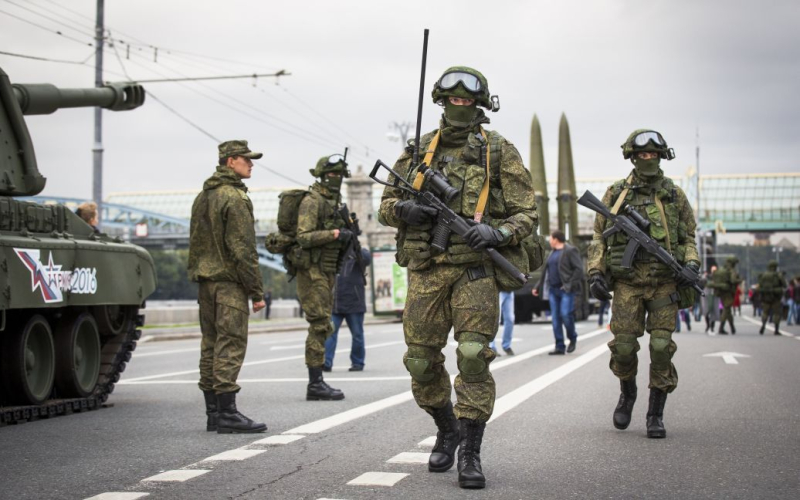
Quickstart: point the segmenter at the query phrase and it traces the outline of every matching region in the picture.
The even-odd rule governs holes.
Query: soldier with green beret
[[[736,270],[736,266],[739,261],[735,256],[727,258],[723,267],[717,270],[712,277],[709,287],[714,288],[722,303],[722,313],[720,317],[720,327],[718,333],[724,335],[728,333],[725,329],[726,322],[730,322],[731,334],[735,334],[736,330],[734,325],[732,307],[734,303],[736,292],[736,288],[742,280]]]
[[[208,430],[220,433],[253,433],[267,431],[267,425],[255,422],[238,411],[235,399],[240,387],[236,382],[245,356],[247,343],[249,310],[248,300],[252,300],[253,313],[265,308],[262,285],[262,276],[259,268],[254,225],[253,205],[247,194],[247,188],[241,180],[251,178],[253,159],[262,158],[262,153],[251,152],[245,140],[232,140],[219,144],[219,158],[216,172],[204,183],[202,192],[196,197],[192,208],[188,270],[189,278],[199,283],[199,307],[202,336],[199,386],[205,397]]]
[[[397,228],[397,262],[408,269],[408,292],[403,318],[405,341],[408,347],[403,359],[412,379],[412,390],[416,403],[431,415],[438,429],[437,440],[429,459],[429,472],[445,472],[451,468],[458,447],[459,485],[463,488],[483,488],[486,484],[480,461],[480,450],[485,424],[492,415],[495,399],[495,383],[488,367],[496,355],[489,346],[496,334],[498,321],[498,283],[502,278],[483,250],[488,247],[514,247],[538,228],[538,218],[530,176],[516,148],[498,133],[482,128],[490,121],[478,106],[495,111],[500,108],[498,98],[489,94],[486,77],[474,69],[461,66],[448,68],[434,85],[432,100],[445,108],[438,128],[420,137],[419,151],[427,151],[423,163],[445,176],[458,193],[447,202],[451,209],[474,224],[464,238],[451,233],[443,252],[430,245],[437,210],[420,204],[400,189],[388,187],[384,190],[378,217],[382,224]],[[443,353],[451,328],[458,344],[456,352],[459,373],[455,379],[456,405],[451,402],[451,384]],[[419,166],[412,163],[415,144],[411,141],[393,169],[411,182],[418,178]]]
[[[326,340],[334,331],[332,322],[333,298],[333,289],[343,254],[350,239],[357,236],[344,227],[345,223],[340,212],[340,191],[344,178],[351,176],[343,155],[335,154],[320,159],[310,173],[318,179],[310,188],[309,193],[301,200],[298,211],[296,239],[298,247],[287,256],[296,270],[298,296],[309,326],[306,342],[305,359],[309,375],[306,398],[310,400],[340,400],[345,398],[341,390],[330,387],[323,379],[323,370]]]
[[[779,327],[782,316],[782,298],[787,286],[785,279],[778,271],[778,262],[775,260],[770,260],[768,264],[768,270],[758,276],[758,285],[762,306],[762,324],[759,333],[763,334],[768,320],[771,314],[775,327],[774,335],[780,335]]]
[[[679,281],[668,267],[643,250],[639,249],[629,270],[620,265],[629,238],[622,231],[604,239],[603,232],[613,224],[599,213],[595,220],[593,241],[589,249],[588,270],[591,294],[599,300],[609,300],[613,290],[612,318],[610,328],[615,338],[608,343],[611,354],[610,369],[620,379],[621,394],[613,416],[613,425],[619,429],[625,429],[630,425],[631,414],[637,395],[636,379],[638,364],[639,338],[647,331],[650,335],[649,406],[647,414],[647,437],[662,438],[666,436],[663,420],[663,412],[667,395],[677,387],[678,377],[672,358],[677,348],[671,336],[676,326],[676,314],[684,294],[691,292],[690,284]],[[660,159],[672,160],[674,155],[661,134],[653,130],[640,129],[633,132],[622,146],[624,159],[630,159],[634,166],[630,175],[608,187],[602,202],[617,214],[624,204],[633,208],[648,222],[647,233],[681,263],[697,272],[700,265],[695,239],[695,218],[684,192],[665,175],[660,167]],[[686,307],[693,302],[693,297],[686,297]]]

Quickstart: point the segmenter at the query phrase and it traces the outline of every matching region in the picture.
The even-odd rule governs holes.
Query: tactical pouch
[[[431,236],[429,230],[432,226],[428,225],[420,226],[407,227],[403,247],[404,258],[408,259],[408,263],[407,267],[412,270],[421,270],[426,269],[430,266],[431,260],[431,252],[429,243]]]
[[[395,257],[397,264],[401,267],[407,267],[410,261],[410,258],[405,251],[405,246],[406,232],[407,230],[405,225],[401,225],[397,232],[395,236],[396,242],[396,252]]]
[[[544,262],[544,236],[533,233],[522,240],[521,245],[523,249],[526,253],[528,258],[529,271],[534,272],[542,266]]]
[[[696,299],[696,291],[691,287],[679,287],[677,291],[678,291],[679,297],[678,305],[679,309],[684,309],[689,308],[694,306]]]
[[[288,250],[286,257],[296,270],[306,270],[311,268],[311,252],[302,248],[298,245],[295,245]]]
[[[530,259],[523,245],[509,245],[502,247],[495,249],[521,272],[526,275],[530,273]],[[496,275],[495,278],[497,282],[499,290],[508,292],[520,289],[523,285],[517,280],[504,271],[499,266],[495,266]]]

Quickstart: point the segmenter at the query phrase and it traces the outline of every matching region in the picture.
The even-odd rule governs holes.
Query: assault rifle
[[[621,232],[628,236],[629,240],[623,254],[621,265],[624,269],[631,269],[636,252],[641,248],[651,254],[660,262],[669,267],[676,276],[683,281],[690,282],[693,289],[704,297],[703,289],[699,286],[700,276],[693,269],[680,265],[676,259],[655,240],[643,231],[649,227],[650,222],[643,217],[632,207],[624,204],[623,213],[615,215],[599,200],[588,190],[576,201],[581,205],[602,215],[613,222],[613,226],[603,232],[603,238],[606,239],[614,234]]]
[[[340,214],[344,221],[345,228],[351,231],[353,235],[342,254],[342,258],[346,258],[348,252],[352,249],[355,254],[355,259],[365,283],[366,286],[366,267],[363,260],[360,243],[357,237],[361,234],[356,213],[350,212],[346,204],[342,204],[339,210]]]
[[[471,226],[478,223],[469,221],[455,213],[446,203],[459,193],[450,185],[442,174],[421,163],[418,170],[424,175],[426,179],[421,190],[416,189],[398,173],[378,159],[370,175],[371,178],[381,184],[403,190],[415,198],[418,203],[436,209],[438,213],[431,243],[432,247],[440,251],[445,249],[451,232],[464,236]],[[527,283],[528,277],[513,265],[494,248],[489,247],[484,250],[496,265],[521,284]],[[393,182],[382,181],[377,177],[378,171],[382,168],[386,169],[391,175]]]

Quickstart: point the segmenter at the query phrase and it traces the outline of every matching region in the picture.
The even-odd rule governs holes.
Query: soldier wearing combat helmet
[[[781,300],[784,292],[787,286],[786,282],[782,275],[777,271],[778,267],[778,262],[772,259],[768,264],[768,270],[758,276],[758,285],[762,303],[762,325],[758,333],[763,334],[768,320],[771,314],[775,326],[774,335],[780,335],[779,327],[782,316],[782,305]]]
[[[716,295],[719,296],[723,306],[720,318],[720,327],[718,333],[723,335],[728,333],[725,329],[726,322],[730,322],[731,334],[735,334],[736,332],[733,319],[732,308],[735,298],[736,288],[742,280],[735,269],[739,261],[735,256],[727,258],[723,267],[717,270],[712,277],[711,281],[708,286],[716,290]]]
[[[514,146],[495,131],[483,130],[489,120],[478,106],[495,111],[500,108],[498,98],[489,94],[486,78],[476,70],[460,66],[447,69],[434,86],[432,99],[444,108],[439,128],[420,137],[419,151],[428,151],[423,162],[447,178],[457,193],[447,204],[460,216],[476,222],[464,238],[451,233],[444,251],[437,251],[431,244],[433,224],[437,215],[436,209],[419,204],[401,189],[386,187],[382,197],[379,219],[384,225],[398,228],[398,264],[408,268],[409,282],[403,325],[407,349],[403,361],[412,377],[412,390],[416,403],[432,416],[438,429],[437,440],[429,459],[429,472],[445,472],[451,468],[458,447],[459,485],[464,488],[483,488],[486,484],[480,461],[480,450],[485,424],[492,414],[495,398],[495,385],[488,366],[496,355],[489,345],[496,335],[499,314],[498,287],[503,279],[483,250],[488,247],[502,248],[517,245],[537,228],[538,218],[530,176]],[[451,402],[452,389],[443,354],[452,327],[457,344],[458,375],[455,379],[456,405]],[[412,142],[395,164],[394,170],[412,182],[420,166],[412,164],[414,146]]]
[[[613,425],[619,429],[626,429],[630,423],[631,414],[637,395],[636,379],[638,363],[639,338],[647,331],[650,335],[649,406],[647,414],[647,437],[662,438],[667,435],[662,420],[667,394],[675,390],[678,382],[677,371],[671,361],[677,347],[672,339],[679,303],[693,302],[692,289],[676,278],[668,267],[643,250],[637,252],[631,269],[622,268],[621,261],[628,239],[624,233],[615,233],[605,240],[602,233],[610,227],[611,221],[598,214],[595,221],[593,241],[589,250],[588,269],[590,289],[593,296],[600,300],[609,300],[614,291],[611,327],[614,338],[608,345],[611,352],[610,368],[621,381],[621,394],[613,416]],[[680,263],[697,272],[700,265],[695,240],[695,221],[693,212],[683,191],[664,175],[660,165],[661,159],[670,160],[676,157],[660,133],[644,128],[633,132],[622,146],[624,159],[630,159],[635,167],[630,175],[609,187],[602,201],[616,214],[625,202],[649,221],[648,234],[663,248],[670,252]]]
[[[247,188],[241,180],[251,178],[253,159],[262,158],[262,153],[251,152],[245,140],[233,140],[219,144],[219,159],[216,171],[205,183],[192,208],[188,270],[190,279],[199,283],[199,307],[202,336],[199,385],[205,396],[207,419],[207,430],[222,433],[250,433],[267,431],[267,425],[253,421],[239,412],[236,407],[235,399],[240,387],[236,382],[246,353],[249,314],[248,299],[252,300],[253,313],[265,308],[261,273],[259,268],[254,225],[253,206],[247,194]]]
[[[334,331],[331,319],[333,304],[333,290],[336,274],[348,241],[355,236],[345,225],[339,210],[341,188],[343,179],[350,176],[344,157],[338,154],[322,157],[310,172],[317,180],[299,204],[296,239],[299,246],[289,257],[297,272],[297,292],[309,326],[306,342],[305,359],[309,374],[309,383],[307,389],[307,400],[340,400],[344,398],[342,391],[331,387],[324,381],[322,372],[325,352],[325,341]]]

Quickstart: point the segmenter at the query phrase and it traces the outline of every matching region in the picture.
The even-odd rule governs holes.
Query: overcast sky
[[[367,169],[379,158],[391,164],[401,145],[386,138],[392,122],[415,122],[423,28],[431,28],[422,131],[435,129],[441,110],[430,101],[430,88],[444,69],[455,64],[476,67],[487,76],[491,93],[499,95],[502,107],[489,126],[515,143],[528,163],[530,123],[535,112],[541,120],[548,179],[556,180],[558,124],[563,111],[570,124],[577,178],[622,177],[631,169],[618,147],[634,128],[659,129],[678,156],[665,167],[669,175],[682,175],[695,161],[696,132],[699,128],[701,173],[798,172],[800,149],[800,34],[800,1],[551,0],[505,1],[306,1],[107,0],[105,22],[113,38],[132,43],[128,60],[125,42],[105,50],[106,80],[140,79],[247,74],[284,69],[292,74],[279,79],[239,80],[185,84],[147,83],[146,89],[197,126],[221,140],[244,138],[265,157],[259,163],[305,185],[312,181],[308,171],[319,157],[351,147],[352,168],[361,163]],[[216,165],[216,142],[150,98],[142,108],[129,112],[104,112],[105,192],[198,189]],[[93,86],[94,76],[91,40],[96,0],[0,0],[0,51],[72,61],[86,61],[86,65],[34,61],[0,54],[0,67],[17,83],[50,82],[64,87]],[[41,171],[49,178],[44,194],[77,197],[91,196],[93,126],[91,109],[28,117]],[[291,182],[256,167],[250,186],[292,186]]]

